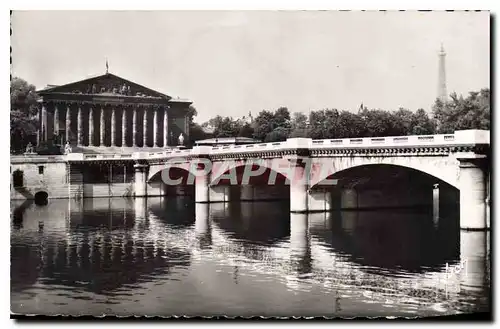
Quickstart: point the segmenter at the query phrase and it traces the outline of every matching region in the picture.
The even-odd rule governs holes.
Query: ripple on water
[[[438,254],[440,239],[430,240],[427,230],[408,229],[411,235],[398,251],[400,258],[407,260],[416,255],[422,258],[414,261],[424,263],[420,268],[390,267],[377,266],[378,247],[385,242],[372,235],[363,235],[354,229],[347,234],[340,228],[315,230],[308,242],[310,250],[306,247],[295,253],[290,252],[290,228],[273,218],[282,218],[284,223],[289,223],[289,213],[275,215],[277,211],[259,203],[252,211],[261,211],[248,222],[247,213],[239,215],[224,209],[224,215],[210,216],[210,236],[205,240],[195,238],[194,216],[182,224],[175,219],[186,210],[183,203],[182,209],[163,205],[155,210],[155,200],[148,200],[148,213],[156,213],[131,225],[135,218],[114,218],[109,226],[110,211],[102,210],[96,214],[89,211],[74,217],[81,225],[63,219],[63,223],[52,229],[46,224],[43,232],[38,232],[38,228],[11,230],[13,278],[19,277],[19,281],[12,280],[14,287],[11,297],[15,303],[22,302],[33,308],[35,298],[52,305],[69,305],[77,300],[92,305],[99,314],[139,310],[146,312],[156,312],[159,304],[168,311],[180,314],[186,311],[217,310],[222,313],[231,311],[252,310],[264,312],[271,310],[301,310],[313,312],[339,312],[330,310],[326,311],[320,305],[331,305],[332,297],[337,300],[339,309],[344,308],[356,313],[371,312],[384,314],[440,314],[479,309],[488,303],[488,297],[470,291],[448,294],[430,280],[424,282],[425,272],[435,273],[440,271],[440,265],[428,265]],[[404,225],[376,217],[365,221],[357,219],[356,225],[372,226],[379,222],[404,235]],[[423,255],[422,246],[439,241],[432,249],[432,255]],[[114,215],[127,212],[120,209],[110,212]],[[392,253],[380,253],[391,261]],[[129,212],[135,216],[133,204]],[[267,225],[256,225],[263,220]],[[417,223],[426,222],[419,217]]]

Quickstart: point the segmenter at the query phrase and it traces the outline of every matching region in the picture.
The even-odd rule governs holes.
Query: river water
[[[287,202],[247,202],[203,205],[195,204],[187,198],[173,199],[154,198],[142,199],[120,199],[50,200],[46,206],[15,202],[11,202],[11,312],[24,314],[119,315],[149,315],[308,316],[348,317],[357,316],[431,316],[490,311],[490,262],[489,233],[460,231],[457,216],[437,218],[427,210],[350,211],[302,215],[290,214]]]

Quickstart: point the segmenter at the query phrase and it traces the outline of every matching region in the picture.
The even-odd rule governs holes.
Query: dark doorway
[[[19,188],[24,186],[24,178],[23,171],[22,171],[18,169],[13,172],[13,184],[14,188]]]
[[[48,193],[43,191],[39,191],[41,192],[37,192],[34,197],[35,199],[35,204],[40,205],[47,205],[48,201]]]

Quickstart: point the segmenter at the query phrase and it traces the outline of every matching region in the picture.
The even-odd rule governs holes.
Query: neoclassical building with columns
[[[55,142],[63,144],[69,141],[71,146],[82,152],[112,147],[133,148],[161,148],[178,145],[181,133],[185,144],[189,144],[189,108],[192,102],[184,99],[174,98],[120,77],[107,72],[103,75],[59,86],[50,86],[37,92],[40,96],[39,105],[39,126],[38,143]]]

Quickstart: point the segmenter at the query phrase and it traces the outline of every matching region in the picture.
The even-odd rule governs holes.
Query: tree
[[[246,122],[242,123],[241,123],[238,128],[238,137],[243,137],[252,138],[253,136],[254,130],[250,124]]]
[[[339,131],[338,132],[336,138],[348,138],[363,137],[367,136],[365,124],[361,116],[357,114],[344,110],[339,113],[338,122]]]
[[[203,128],[197,123],[195,123],[193,122],[190,127],[190,140],[194,142],[194,141],[201,140],[208,138],[208,137]]]
[[[363,135],[358,137],[377,137],[397,135],[397,130],[394,124],[392,115],[388,112],[383,110],[368,110],[366,109],[362,111],[361,110],[360,115],[365,125],[366,129],[366,134]]]
[[[254,120],[253,125],[254,132],[253,137],[259,140],[265,140],[267,134],[274,130],[273,122],[274,118],[274,114],[271,111],[263,110],[257,116]]]
[[[428,135],[436,133],[436,125],[434,120],[428,116],[427,112],[423,109],[418,109],[413,115],[412,121],[412,125],[410,134],[415,135]]]
[[[327,138],[326,135],[327,135],[326,128],[326,121],[325,123],[326,117],[325,112],[324,110],[320,110],[318,111],[311,111],[309,115],[309,137],[313,139],[320,139]]]
[[[414,112],[404,108],[400,108],[392,114],[393,120],[393,135],[410,135],[413,129],[414,123]]]
[[[299,112],[294,112],[292,116],[291,123],[291,130],[289,136],[289,137],[293,138],[294,137],[307,137],[308,132],[307,128],[308,124],[308,120],[307,116],[303,113]]]
[[[26,145],[30,142],[34,142],[33,137],[37,130],[38,123],[37,114],[37,102],[38,96],[36,92],[35,86],[18,77],[14,77],[11,81],[11,100],[10,123],[11,145],[11,151],[20,151],[25,149]]]
[[[284,127],[276,127],[273,131],[267,134],[264,140],[266,142],[276,142],[285,141],[288,137],[289,131],[290,130]]]
[[[273,122],[274,128],[280,127],[289,130],[291,127],[291,121],[290,114],[288,108],[284,107],[280,107],[275,111],[274,116]]]
[[[484,129],[489,130],[491,118],[490,115],[490,90],[486,88],[478,92],[470,92],[468,97],[458,96],[456,93],[450,94],[450,101],[444,102],[438,99],[433,106],[433,116],[437,123],[437,129],[439,133],[452,133],[457,130],[474,129]]]

